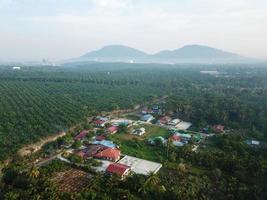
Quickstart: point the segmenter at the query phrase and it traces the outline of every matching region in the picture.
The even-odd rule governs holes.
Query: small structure
[[[89,131],[85,130],[81,131],[78,135],[75,136],[75,140],[82,140],[83,139],[88,135]]]
[[[224,126],[219,124],[220,125],[216,125],[212,126],[212,130],[216,133],[223,133],[224,131]]]
[[[115,119],[111,121],[111,122],[113,126],[118,126],[123,125],[124,126],[128,126],[132,124],[132,121],[128,119]]]
[[[118,175],[121,179],[124,179],[128,174],[129,176],[130,171],[131,171],[130,167],[124,164],[116,163],[112,163],[107,167],[106,171],[107,173],[114,174]]]
[[[15,66],[11,69],[16,70],[20,70],[21,68],[22,67]]]
[[[93,140],[100,141],[102,141],[106,139],[106,137],[102,135],[98,135],[94,137],[93,136]]]
[[[113,141],[107,140],[103,140],[101,141],[93,141],[92,144],[97,144],[105,146],[111,148],[116,148],[117,145],[112,142]]]
[[[181,139],[181,137],[179,135],[175,134],[173,134],[170,138],[170,139],[172,142],[176,141],[180,141]]]
[[[167,124],[171,126],[176,126],[177,124],[181,122],[181,120],[177,118],[172,120]]]
[[[135,173],[139,174],[148,175],[151,173],[157,173],[160,169],[162,166],[162,164],[146,160],[130,156],[127,155],[121,159],[118,163],[121,164],[128,166],[130,166],[131,170]]]
[[[119,128],[118,126],[113,125],[107,129],[107,130],[109,134],[114,134],[118,132]]]
[[[185,145],[186,143],[179,141],[173,141],[173,143],[172,141],[173,145],[177,147],[181,147]]]
[[[260,145],[260,141],[254,140],[246,140],[246,142],[248,145],[255,146],[259,146]]]
[[[98,116],[95,118],[103,121],[107,121],[110,120],[110,116]]]
[[[209,134],[209,128],[208,127],[204,127],[202,130],[203,133],[208,134]]]
[[[187,141],[191,139],[193,137],[189,134],[183,133],[176,132],[178,133],[173,134],[180,137],[181,139],[182,140]]]
[[[120,150],[111,148],[108,148],[94,155],[95,158],[103,159],[108,160],[115,162],[119,160],[120,158],[121,153]]]
[[[167,116],[163,116],[165,117],[161,117],[159,121],[160,124],[167,124],[171,121],[171,117]]]
[[[104,127],[107,122],[107,121],[99,119],[97,119],[93,122],[96,127]]]
[[[134,129],[131,134],[141,136],[145,134],[145,128],[141,128],[137,129]]]
[[[182,121],[175,126],[178,130],[186,130],[193,124],[189,122],[187,122]]]
[[[141,117],[141,120],[147,122],[151,122],[154,118],[152,115],[148,114],[144,115]]]
[[[147,108],[143,108],[141,112],[142,115],[152,114],[154,112],[152,110]]]
[[[75,155],[77,155],[85,159],[90,158],[91,158],[96,154],[108,148],[102,145],[89,145],[88,147],[80,151]]]
[[[166,143],[166,139],[161,136],[159,136],[157,137],[148,139],[148,143],[152,145],[159,145],[160,144],[165,145]]]

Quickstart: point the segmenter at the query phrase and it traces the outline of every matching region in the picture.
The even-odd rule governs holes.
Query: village
[[[192,151],[197,151],[200,145],[202,145],[206,138],[215,134],[220,134],[225,133],[224,125],[215,125],[203,128],[200,132],[189,130],[193,123],[184,121],[171,114],[166,113],[161,105],[154,105],[150,107],[146,106],[138,109],[133,112],[119,113],[115,114],[107,113],[104,115],[92,117],[88,123],[90,128],[82,130],[71,135],[64,135],[61,149],[58,154],[52,156],[44,159],[36,159],[36,166],[42,166],[55,159],[57,159],[69,164],[88,169],[97,173],[114,174],[122,180],[134,173],[148,176],[148,175],[157,173],[162,167],[163,164],[157,158],[157,147],[161,148],[172,145],[173,147],[178,148],[188,144],[193,144]],[[85,184],[92,175],[79,170],[71,170],[66,172],[68,174],[61,174],[55,178],[55,182],[62,179],[63,191],[69,188],[71,192],[76,186],[69,186],[66,180],[80,176],[81,184],[83,179]],[[132,145],[141,141],[144,146],[140,151]],[[70,181],[72,183],[78,185]]]

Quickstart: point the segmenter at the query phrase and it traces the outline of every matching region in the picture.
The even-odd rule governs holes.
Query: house
[[[15,66],[14,65],[13,70],[20,70],[22,68],[20,67]]]
[[[112,148],[116,148],[117,145],[112,142],[113,141],[107,140],[98,141],[94,140],[96,141],[92,141],[92,144],[98,145],[96,144],[101,145],[102,145],[106,147]]]
[[[209,129],[210,128],[206,127],[202,129],[202,132],[206,134],[209,134]]]
[[[248,145],[255,146],[259,146],[260,144],[260,142],[256,140],[246,140],[246,142]]]
[[[162,115],[163,111],[161,108],[162,107],[158,105],[154,105],[152,108],[153,113],[157,114]]]
[[[180,140],[187,141],[189,140],[193,137],[189,134],[181,133],[177,132],[178,133],[173,134],[178,136],[182,139]]]
[[[93,156],[96,158],[108,160],[115,162],[119,160],[121,155],[121,154],[120,150],[111,148],[108,148],[104,150],[100,152],[99,152]]]
[[[173,145],[177,147],[181,147],[185,145],[186,143],[179,141],[173,141],[173,143],[172,141]]]
[[[171,117],[167,116],[163,116],[165,117],[161,117],[159,121],[160,124],[167,124],[171,121]]]
[[[190,122],[180,121],[175,127],[179,130],[186,130],[193,124]]]
[[[152,145],[159,145],[160,144],[165,145],[166,143],[166,139],[160,136],[157,137],[148,139],[148,143]]]
[[[219,124],[220,125],[216,125],[212,126],[212,130],[216,133],[223,133],[224,131],[224,126]]]
[[[139,158],[126,155],[122,159],[118,161],[118,163],[126,165],[130,167],[132,172],[136,173],[137,174],[149,175],[153,173],[154,174],[155,174],[159,171],[162,166],[162,164],[160,163],[154,162],[147,160],[141,159]]]
[[[102,135],[98,135],[94,137],[93,140],[100,141],[102,141],[106,139],[106,137]]]
[[[154,118],[152,115],[148,114],[144,115],[141,117],[141,120],[147,122],[151,122]]]
[[[108,147],[101,145],[88,145],[87,148],[84,149],[79,151],[80,152],[78,152],[75,154],[85,159],[90,158],[91,158],[96,154],[108,148]]]
[[[96,118],[103,121],[107,121],[110,120],[110,116],[103,116],[105,117],[101,116],[100,116],[96,117]]]
[[[154,112],[152,110],[147,108],[143,108],[141,112],[142,115],[152,114]]]
[[[178,119],[174,119],[169,122],[168,125],[172,126],[176,126],[177,124],[181,122],[181,120],[177,118]]]
[[[85,158],[86,156],[87,151],[88,150],[84,149],[80,151],[79,151],[76,155],[82,158]]]
[[[133,123],[131,122],[133,121],[126,119],[115,119],[111,121],[112,125],[114,126],[118,126],[123,125],[124,126],[128,126]]]
[[[170,140],[174,142],[175,141],[180,141],[181,139],[182,138],[178,135],[174,134],[170,137]]]
[[[88,135],[89,131],[85,130],[81,131],[78,135],[75,136],[75,140],[79,140],[83,139]]]
[[[130,167],[124,164],[116,163],[112,163],[107,167],[106,171],[107,173],[114,174],[118,175],[121,179],[124,179],[128,174],[129,176],[130,171],[131,171]]]
[[[145,134],[145,128],[140,128],[138,129],[134,129],[132,132],[133,135],[143,136],[141,135]]]
[[[107,130],[109,134],[114,134],[118,132],[119,128],[118,126],[113,125],[107,129]]]
[[[200,134],[194,134],[193,137],[195,140],[195,141],[199,143],[200,141],[201,143],[201,141],[203,138],[204,137]]]
[[[96,127],[104,127],[107,122],[107,121],[99,119],[97,119],[93,122]]]

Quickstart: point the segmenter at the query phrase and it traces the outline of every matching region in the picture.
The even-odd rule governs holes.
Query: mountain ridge
[[[153,62],[160,63],[191,63],[227,63],[250,62],[257,61],[256,59],[244,57],[238,54],[222,50],[204,45],[195,44],[191,44],[172,50],[163,50],[153,54],[150,54],[145,52],[128,46],[122,45],[108,45],[96,50],[87,53],[77,58],[71,60],[71,62],[82,61],[110,62],[116,62],[139,63],[149,63]]]

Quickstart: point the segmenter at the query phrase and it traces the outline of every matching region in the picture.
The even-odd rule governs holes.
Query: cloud
[[[94,5],[98,7],[103,7],[107,8],[105,7],[112,8],[124,8],[128,7],[132,5],[132,2],[129,0],[93,0]]]
[[[12,43],[12,37],[16,43],[12,44],[14,48],[21,49],[25,48],[21,44],[30,43],[29,49],[35,47],[38,42],[42,46],[39,51],[38,57],[43,53],[45,57],[52,57],[56,59],[66,58],[81,54],[88,50],[96,49],[104,45],[115,43],[121,43],[142,49],[151,52],[166,48],[173,49],[189,43],[201,43],[247,55],[266,57],[267,48],[262,43],[267,43],[265,35],[267,35],[267,1],[259,0],[199,0],[195,1],[157,0],[74,0],[76,1],[64,0],[57,1],[51,0],[12,0],[0,0],[0,7],[6,6],[0,13],[0,20],[2,27],[0,31],[0,44],[7,36]],[[16,37],[8,32],[18,33],[24,37]],[[37,55],[36,51],[32,50],[32,56]]]

